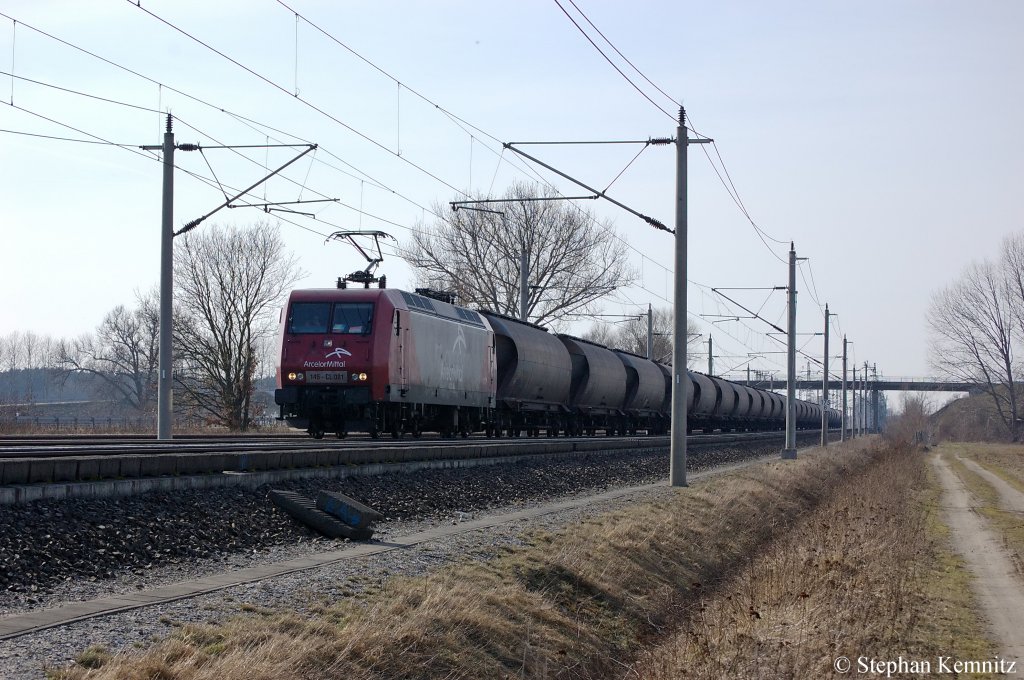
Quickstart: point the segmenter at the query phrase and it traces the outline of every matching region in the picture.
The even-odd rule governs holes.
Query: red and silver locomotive
[[[448,435],[485,429],[495,405],[495,361],[493,332],[480,314],[436,299],[393,289],[337,289],[298,290],[291,292],[280,323],[280,349],[275,398],[283,417],[293,426],[307,429],[316,438],[333,431],[342,437],[351,429],[370,433],[373,437],[387,431],[396,437],[406,430],[416,436],[426,429]]]

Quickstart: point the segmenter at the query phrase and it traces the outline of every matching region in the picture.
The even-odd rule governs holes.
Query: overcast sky
[[[540,170],[501,152],[500,140],[631,140],[674,135],[676,106],[624,63],[567,0],[558,0],[656,104],[644,98],[591,46],[553,0],[514,2],[314,2],[309,0],[224,2],[98,0],[94,1],[0,0],[0,116],[1,334],[23,329],[60,336],[92,331],[108,310],[158,282],[161,166],[155,158],[120,148],[23,136],[11,131],[133,145],[161,143],[161,110],[175,114],[177,141],[208,145],[316,142],[321,148],[254,193],[272,202],[328,196],[341,204],[312,204],[318,219],[288,216],[280,231],[308,274],[302,285],[319,288],[364,265],[355,251],[323,239],[337,229],[384,229],[401,241],[459,191],[494,194]],[[695,128],[714,139],[750,216],[776,241],[762,242],[723,186],[700,146],[690,147],[690,312],[716,340],[716,371],[745,368],[748,352],[763,353],[750,366],[782,373],[786,361],[757,319],[715,323],[701,315],[743,313],[711,293],[708,287],[771,287],[785,284],[788,241],[808,260],[798,277],[800,331],[821,331],[820,304],[829,303],[857,361],[869,360],[887,375],[929,375],[925,314],[931,293],[954,279],[969,261],[994,255],[1002,236],[1024,228],[1018,196],[1024,183],[1024,2],[1010,1],[733,2],[575,2],[595,26],[659,88],[684,104]],[[222,203],[224,196],[183,170],[241,189],[298,153],[289,149],[178,153],[174,221],[180,226]],[[606,314],[670,304],[673,237],[604,202],[585,206],[612,221],[640,280],[604,303]],[[647,147],[608,195],[671,226],[674,220],[675,148]],[[604,188],[640,149],[632,146],[530,147],[529,152],[596,187]],[[785,302],[782,292],[732,291],[727,294],[781,325]],[[412,273],[398,258],[387,258],[382,267],[392,287],[412,287]],[[211,221],[242,224],[269,217],[255,208],[219,212]],[[581,191],[541,170],[567,196]],[[806,351],[820,355],[822,339],[806,336]],[[114,66],[52,38],[92,52]]]

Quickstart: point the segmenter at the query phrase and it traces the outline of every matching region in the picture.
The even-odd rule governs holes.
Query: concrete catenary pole
[[[173,190],[174,155],[175,146],[172,125],[172,117],[168,113],[162,150],[163,156],[163,183],[161,239],[160,292],[160,318],[158,364],[158,391],[157,436],[159,440],[168,440],[172,438],[173,421],[173,359],[172,336],[173,310]]]
[[[828,424],[829,394],[829,322],[830,313],[828,305],[826,302],[825,311],[824,338],[823,367],[822,400],[821,401],[822,415],[821,428],[821,446],[826,447],[828,443]]]
[[[671,418],[670,455],[670,486],[687,486],[686,471],[687,447],[687,397],[690,385],[687,369],[687,261],[688,257],[687,228],[687,153],[690,142],[685,122],[685,109],[680,106],[677,127],[676,144],[677,148],[676,169],[674,269],[674,293]]]
[[[864,362],[864,369],[860,374],[860,434],[868,434],[867,425],[867,362]]]
[[[861,431],[865,434],[870,433],[868,414],[868,409],[867,394],[868,390],[867,386],[868,370],[868,362],[864,361],[863,370],[861,379],[862,391],[861,407],[862,415],[862,424]]]
[[[855,363],[852,370],[852,386],[851,393],[852,397],[851,418],[851,425],[852,437],[855,438],[858,436],[858,427],[857,404],[858,399],[857,394],[858,389],[857,376],[857,367]]]
[[[687,394],[691,384],[686,370],[687,362],[687,257],[688,253],[687,234],[687,149],[689,141],[685,121],[685,109],[680,107],[677,129],[677,165],[674,276],[674,307],[672,369],[673,375],[671,411],[670,464],[670,486],[687,486],[686,471],[687,445]]]
[[[529,277],[529,255],[524,245],[521,252],[520,265],[520,320],[526,322],[528,319],[529,293],[528,283]]]
[[[689,144],[699,144],[713,142],[708,138],[689,139],[685,123],[685,109],[680,106],[676,137],[677,153],[676,213],[675,226],[674,289],[673,338],[672,371],[673,376],[671,410],[670,465],[670,486],[687,486],[686,475],[687,417],[686,408],[690,383],[687,371],[687,257],[688,253],[687,236],[687,152]]]
[[[714,373],[713,348],[713,340],[711,335],[709,333],[708,342],[708,375],[713,377]]]
[[[780,455],[784,459],[793,459],[797,458],[796,445],[796,412],[795,397],[796,375],[796,265],[797,259],[794,245],[791,241],[791,249],[789,253],[788,319],[787,375],[786,428],[785,447]]]
[[[874,384],[872,392],[873,418],[873,427],[872,431],[877,434],[881,432],[880,411],[880,398],[878,386],[878,379],[877,364],[872,364],[872,372]]]
[[[653,324],[652,307],[649,302],[647,313],[647,360],[653,360]]]
[[[848,341],[844,334],[843,341],[842,376],[842,404],[840,441],[843,442],[847,440],[847,426],[848,422],[847,413],[847,359]]]

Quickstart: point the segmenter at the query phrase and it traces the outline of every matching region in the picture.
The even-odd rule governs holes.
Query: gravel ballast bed
[[[13,614],[172,583],[249,566],[279,562],[305,555],[337,549],[343,543],[318,538],[276,509],[266,500],[267,487],[249,491],[226,489],[172,495],[155,493],[129,498],[41,502],[19,507],[25,512],[0,518],[0,570],[9,582],[0,596],[0,614]],[[117,650],[147,643],[182,622],[215,621],[255,606],[305,608],[374,587],[394,574],[415,575],[458,559],[486,559],[505,547],[517,546],[526,523],[516,522],[418,546],[264,581],[177,602],[94,619],[0,643],[0,677],[42,677],[43,664],[64,664],[93,643]],[[592,455],[573,458],[526,459],[516,463],[458,470],[428,470],[384,477],[311,480],[274,486],[310,493],[325,488],[342,491],[384,511],[388,519],[380,525],[375,540],[414,533],[426,527],[536,506],[557,498],[589,495],[607,489],[663,480],[667,474],[667,457],[663,453]],[[691,452],[691,471],[779,452],[777,443]],[[613,500],[544,517],[540,528],[558,528],[582,516],[643,498]],[[8,546],[19,546],[14,563]],[[21,573],[43,576],[33,583]]]
[[[44,679],[47,671],[72,663],[89,646],[100,646],[113,652],[141,650],[173,633],[176,628],[189,623],[219,623],[238,615],[274,609],[293,610],[303,615],[339,599],[377,591],[393,576],[418,576],[445,566],[470,560],[487,560],[506,550],[522,546],[522,532],[531,529],[555,531],[594,515],[657,498],[673,491],[668,486],[658,486],[616,500],[596,502],[585,507],[562,511],[531,520],[514,522],[431,541],[407,550],[399,550],[337,563],[302,572],[277,577],[183,600],[105,616],[34,633],[0,643],[0,680]],[[457,523],[471,516],[452,514],[437,522]],[[521,504],[506,508],[511,512],[537,504]]]
[[[0,616],[145,587],[257,563],[272,562],[338,546],[291,519],[267,500],[268,485],[256,489],[226,488],[172,492],[152,492],[133,497],[50,500],[3,507],[0,513]],[[282,482],[273,486],[311,495],[322,489],[342,492],[384,513],[387,520],[379,524],[376,539],[383,539],[412,520],[431,520],[457,513],[469,513],[666,478],[668,462],[664,453],[621,452],[567,457],[525,458],[519,462],[453,470],[435,469],[399,474]],[[759,444],[692,452],[688,468],[695,470],[773,451],[778,445]]]

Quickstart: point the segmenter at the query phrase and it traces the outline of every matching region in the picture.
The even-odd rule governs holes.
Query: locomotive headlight
[[[300,381],[304,380],[304,374],[300,372],[299,373],[291,372],[287,376],[289,380]]]
[[[366,381],[368,377],[366,373],[360,373],[359,376],[359,380],[362,381]]]

